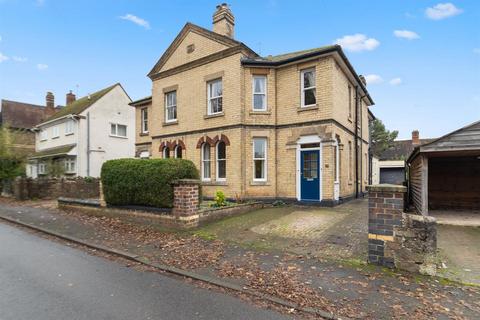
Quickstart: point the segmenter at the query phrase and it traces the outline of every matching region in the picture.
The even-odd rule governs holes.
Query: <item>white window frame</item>
[[[142,108],[141,111],[141,132],[144,133],[148,133],[148,108]]]
[[[52,139],[55,139],[60,137],[60,132],[59,127],[60,126],[56,125],[52,127]]]
[[[72,119],[65,121],[65,127],[64,134],[66,135],[70,135],[74,133],[74,120],[70,120]]]
[[[38,162],[38,174],[46,174],[46,164],[44,162],[40,162],[39,164]]]
[[[163,147],[162,151],[162,155],[163,159],[167,159],[170,158],[170,151],[169,147],[165,146],[166,147]]]
[[[180,148],[182,151],[182,157],[180,158],[183,158],[183,150],[184,150],[180,145],[176,145],[174,149],[174,158],[178,158],[178,149]]]
[[[170,91],[165,93],[165,122],[173,122],[177,121],[178,116],[177,101],[177,92],[175,89],[174,91]],[[168,105],[168,96],[172,94],[176,95],[175,96],[175,104],[171,105]],[[169,109],[175,109],[175,118],[169,119]]]
[[[48,133],[46,129],[41,129],[39,134],[40,136],[40,141],[46,141],[48,138]]]
[[[267,181],[268,157],[268,141],[266,137],[255,137],[254,139],[253,137],[252,149],[253,169],[253,181],[258,182],[265,182]],[[264,158],[256,158],[255,155],[255,141],[257,140],[261,140],[265,141],[264,146]],[[256,178],[255,175],[255,160],[263,160],[263,167],[264,177],[262,178]]]
[[[340,152],[338,140],[335,140],[335,143],[333,144],[335,156],[334,155],[335,162],[334,183],[339,183],[340,181],[340,158]]]
[[[128,129],[127,125],[123,124],[114,123],[110,123],[110,136],[114,137],[123,138],[127,138],[128,136]],[[124,126],[125,128],[125,136],[121,135],[118,134],[118,127],[120,126]],[[113,134],[112,130],[114,125],[115,129]]]
[[[64,160],[65,172],[66,173],[76,173],[76,159],[74,158],[67,158]],[[73,170],[72,168],[73,166]]]
[[[316,70],[313,66],[313,68],[309,68],[307,69],[301,70],[300,74],[301,86],[301,107],[308,107],[315,106],[317,102],[316,82]],[[315,89],[315,103],[313,104],[305,105],[305,90]],[[313,78],[315,82],[315,85],[307,88],[304,88],[304,74],[308,72],[313,72]]]
[[[216,180],[219,181],[226,181],[226,176],[227,174],[226,172],[227,150],[225,142],[221,141],[220,141],[216,144],[215,148],[216,154]],[[220,160],[219,155],[218,148],[221,143],[223,143],[225,147],[225,158],[221,159]],[[225,177],[219,177],[219,173],[220,161],[224,161],[225,165]]]
[[[211,146],[207,143],[203,143],[201,147],[201,173],[202,181],[211,181],[211,156]],[[209,175],[207,178],[205,175],[205,163],[208,162],[209,170]],[[207,161],[205,158],[205,150],[207,146],[208,144],[209,152],[209,157]]]
[[[218,78],[207,82],[207,91],[208,107],[207,114],[210,115],[222,114],[223,112],[223,80],[222,78]],[[222,94],[218,96],[212,96],[212,92],[211,88],[214,83],[219,82],[220,82],[222,88]],[[221,99],[222,103],[221,111],[213,112],[212,107],[212,100],[216,100],[214,99]]]
[[[255,111],[267,111],[267,85],[268,81],[266,75],[254,75],[252,79],[252,110]],[[255,92],[255,80],[258,79],[264,79],[265,83],[264,88],[264,92],[260,92],[260,93]],[[256,109],[255,106],[255,96],[257,95],[262,95],[265,97],[263,101],[264,101],[264,104],[261,109]]]

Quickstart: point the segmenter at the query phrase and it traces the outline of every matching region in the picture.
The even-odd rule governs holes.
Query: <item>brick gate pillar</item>
[[[200,186],[201,182],[199,180],[191,179],[182,179],[174,181],[173,186],[174,190],[173,209],[172,213],[174,215],[177,226],[184,228],[189,228],[198,226],[199,220],[199,213],[198,213],[200,202],[199,196],[200,194]]]
[[[404,209],[404,197],[407,190],[406,186],[384,184],[367,187],[369,200],[368,207],[369,216],[368,223],[368,262],[379,265],[390,267],[395,267],[394,257],[386,253],[385,249],[387,242],[394,242],[394,228],[402,225],[402,216]]]

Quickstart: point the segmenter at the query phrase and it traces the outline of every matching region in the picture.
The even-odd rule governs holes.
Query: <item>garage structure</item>
[[[480,120],[426,144],[416,147],[408,159],[407,164],[409,172],[409,200],[411,207],[420,214],[429,215],[436,210],[480,210]]]

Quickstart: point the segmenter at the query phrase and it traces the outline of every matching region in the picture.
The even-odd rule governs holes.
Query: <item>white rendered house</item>
[[[52,116],[35,127],[36,135],[36,153],[29,157],[27,168],[27,176],[34,178],[44,175],[48,175],[60,168],[64,176],[99,177],[102,165],[105,161],[113,159],[134,157],[135,147],[135,110],[128,104],[132,101],[121,85],[117,84],[76,100],[74,95],[70,93],[70,100],[67,94],[67,105]]]

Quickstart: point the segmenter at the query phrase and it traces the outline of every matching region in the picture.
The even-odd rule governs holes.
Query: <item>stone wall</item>
[[[413,272],[418,272],[426,274],[435,274],[435,256],[437,247],[436,240],[436,223],[435,218],[404,213],[404,197],[407,190],[405,186],[389,185],[377,185],[368,187],[369,193],[368,257],[369,262],[375,264],[392,268],[397,268]]]
[[[86,199],[99,198],[100,193],[99,188],[99,179],[95,178],[39,178],[35,179],[19,177],[13,183],[13,195],[17,200],[38,199],[56,199],[60,197]]]

